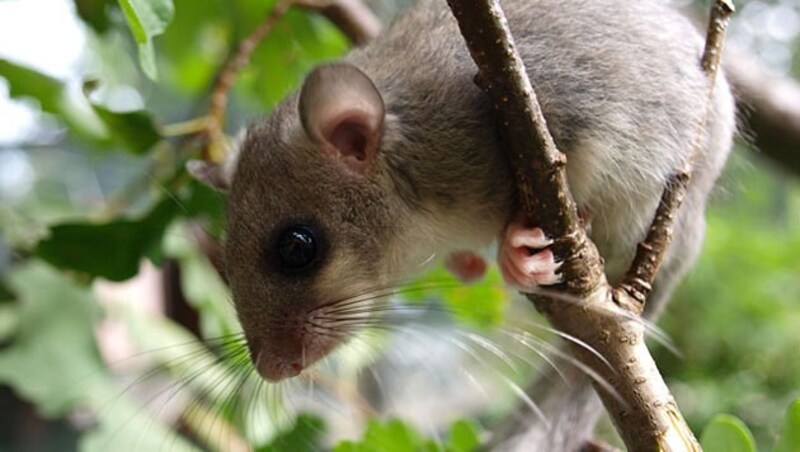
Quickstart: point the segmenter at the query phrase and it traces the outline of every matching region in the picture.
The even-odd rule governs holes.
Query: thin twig
[[[362,46],[376,37],[381,32],[382,23],[361,0],[297,0],[297,5],[318,12],[329,19],[339,30],[343,32],[354,45]]]
[[[500,127],[502,140],[515,171],[522,210],[530,221],[540,227],[556,240],[552,248],[557,258],[563,262],[561,270],[565,278],[565,289],[569,293],[579,296],[594,292],[604,279],[602,265],[596,249],[587,237],[568,186],[566,172],[566,158],[556,147],[520,57],[517,52],[502,10],[497,2],[480,2],[448,1],[479,70],[475,81],[491,97]]]
[[[229,93],[239,71],[248,64],[253,53],[259,44],[271,30],[275,24],[287,11],[294,2],[290,0],[280,0],[269,12],[262,22],[244,39],[240,42],[235,53],[227,62],[223,70],[216,81],[211,93],[207,124],[208,144],[204,151],[203,160],[218,163],[223,161],[225,152],[223,127]]]
[[[670,177],[645,240],[638,245],[636,254],[629,269],[620,285],[619,290],[623,291],[636,302],[628,303],[617,291],[617,299],[631,311],[641,313],[644,309],[646,300],[652,288],[652,284],[670,242],[674,225],[687,190],[695,160],[702,150],[706,133],[706,124],[713,105],[713,94],[720,65],[725,34],[730,18],[734,11],[734,5],[728,0],[716,0],[712,7],[705,47],[700,64],[708,79],[708,92],[705,112],[698,124],[691,151],[682,168]]]
[[[235,53],[226,63],[215,83],[210,96],[210,103],[205,130],[208,137],[208,142],[201,159],[219,164],[225,157],[225,147],[224,123],[229,94],[238,74],[249,62],[253,52],[274,27],[278,20],[284,16],[292,6],[296,6],[320,13],[328,18],[356,45],[361,45],[374,38],[381,31],[381,23],[360,0],[280,0],[267,14],[260,24],[240,42]]]
[[[760,156],[769,158],[781,168],[800,178],[800,83],[792,78],[775,74],[764,68],[764,64],[757,57],[727,50],[724,66],[728,80],[731,84],[737,101],[737,110],[741,113],[740,118],[743,122],[742,132],[748,140],[752,140],[751,147]]]
[[[550,234],[567,236],[560,240],[568,245],[554,252],[571,264],[561,268],[568,285],[564,288],[580,298],[580,303],[558,303],[541,295],[531,299],[557,329],[578,338],[591,346],[609,362],[614,370],[598,365],[596,357],[574,347],[573,354],[611,384],[616,392],[612,394],[600,386],[594,385],[629,450],[699,450],[699,446],[662,378],[644,342],[644,329],[641,323],[630,320],[627,306],[619,306],[611,297],[612,290],[604,279],[595,247],[585,238],[574,203],[567,188],[564,160],[553,145],[520,58],[516,50],[504,15],[497,0],[448,0],[479,71],[475,82],[484,89],[493,101],[500,125],[502,144],[509,150],[511,163],[515,165],[521,203],[529,217]],[[704,67],[715,68],[719,61],[707,58],[720,56],[721,46],[712,44],[706,52]],[[712,19],[713,29],[724,30],[725,19]],[[691,162],[690,158],[682,172],[687,183]],[[675,210],[661,212],[665,218],[674,214]],[[580,276],[578,284],[569,284],[576,276]],[[535,218],[529,208],[541,212]],[[576,251],[589,254],[575,256]],[[722,42],[717,37],[712,42]]]

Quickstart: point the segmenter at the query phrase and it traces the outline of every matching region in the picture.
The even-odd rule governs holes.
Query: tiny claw
[[[557,284],[563,280],[563,276],[558,272],[562,262],[557,262],[553,253],[548,247],[553,244],[553,240],[548,238],[541,228],[526,228],[522,223],[514,221],[509,224],[504,233],[498,253],[498,262],[505,281],[509,284],[523,291],[533,291],[538,286]]]

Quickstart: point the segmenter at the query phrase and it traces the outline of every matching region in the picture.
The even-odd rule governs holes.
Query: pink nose
[[[294,375],[297,375],[301,373],[303,369],[303,367],[301,363],[296,361],[292,363],[291,362],[290,366],[295,373]]]
[[[258,355],[255,361],[255,367],[259,374],[266,380],[272,382],[276,382],[299,375],[304,368],[301,362],[297,360],[284,361],[284,360],[266,357],[263,349]]]

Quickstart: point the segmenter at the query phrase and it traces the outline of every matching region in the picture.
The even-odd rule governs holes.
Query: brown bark
[[[380,32],[382,28],[382,23],[361,0],[297,0],[298,5],[318,12],[327,18],[341,30],[355,46],[361,46],[375,38]]]
[[[492,99],[502,139],[515,172],[522,211],[530,222],[539,226],[555,239],[552,251],[564,261],[561,268],[566,277],[563,289],[568,293],[579,296],[591,293],[604,282],[601,262],[597,250],[589,240],[578,215],[576,205],[567,185],[565,156],[557,150],[525,70],[524,65],[516,50],[499,3],[448,1],[479,70],[475,81]]]
[[[224,130],[224,124],[229,92],[240,70],[248,64],[253,53],[257,47],[273,28],[279,19],[285,15],[291,7],[299,7],[318,12],[326,17],[333,23],[356,45],[362,45],[377,36],[381,29],[381,23],[360,0],[279,0],[256,27],[238,45],[236,51],[228,60],[215,82],[210,97],[210,104],[206,121],[205,132],[208,138],[208,143],[204,149],[202,159],[214,163],[224,162],[226,150]]]
[[[730,52],[725,56],[724,68],[735,93],[738,107],[743,121],[742,132],[755,145],[756,151],[776,162],[779,166],[800,176],[800,84],[793,79],[769,73],[757,59],[737,52]]]
[[[557,239],[553,252],[566,263],[561,267],[565,282],[561,290],[566,294],[580,299],[565,302],[564,298],[547,293],[528,296],[557,329],[584,341],[605,359],[605,363],[583,348],[573,347],[573,353],[580,361],[594,369],[614,390],[609,392],[603,385],[594,385],[629,450],[699,450],[699,446],[677,407],[644,343],[643,324],[631,318],[630,313],[639,314],[669,239],[671,228],[691,173],[691,158],[679,169],[665,192],[648,238],[629,273],[625,290],[613,290],[605,280],[597,250],[587,237],[578,218],[577,210],[567,185],[564,156],[556,149],[515,46],[502,10],[496,0],[479,1],[449,0],[449,4],[478,68],[476,82],[492,99],[501,132],[501,140],[515,169],[521,206],[527,217]],[[715,2],[702,64],[709,76],[711,94],[722,48],[722,39],[733,6],[723,0]],[[698,144],[703,134],[704,120],[698,127]]]
[[[639,315],[643,312],[646,300],[652,288],[653,281],[671,239],[672,230],[691,178],[692,168],[697,155],[701,152],[705,135],[706,122],[709,115],[717,76],[720,66],[725,34],[730,18],[734,11],[733,4],[728,0],[717,0],[712,7],[708,27],[706,43],[700,64],[708,79],[708,91],[706,111],[697,127],[694,141],[689,155],[682,168],[677,169],[668,182],[666,186],[645,240],[638,245],[634,259],[615,296],[619,303],[635,300],[628,308]]]
[[[249,63],[252,54],[259,44],[273,28],[275,24],[288,10],[294,2],[290,0],[279,0],[277,4],[269,11],[263,21],[242,40],[238,45],[235,53],[227,60],[223,69],[218,76],[211,91],[209,111],[208,111],[205,131],[208,139],[207,145],[203,151],[202,160],[214,163],[220,163],[224,161],[226,152],[224,128],[225,117],[229,92],[235,81],[239,71]]]
[[[597,388],[628,446],[633,450],[650,449],[657,445],[690,450],[699,448],[681,416],[644,344],[642,326],[631,319],[626,311],[638,312],[642,306],[662,253],[669,240],[668,225],[680,202],[680,191],[665,190],[665,201],[654,222],[653,235],[640,246],[638,262],[632,268],[628,282],[634,289],[635,299],[617,291],[617,300],[624,308],[612,301],[611,290],[605,282],[595,248],[587,239],[580,225],[566,182],[563,156],[555,149],[519,58],[514,56],[513,43],[507,31],[490,25],[502,17],[499,8],[482,11],[488,14],[478,18],[472,10],[484,7],[469,1],[451,1],[454,12],[461,11],[462,28],[489,32],[481,40],[469,42],[470,48],[481,47],[475,60],[482,69],[476,82],[493,96],[500,122],[507,125],[504,141],[509,144],[510,157],[516,168],[523,210],[541,214],[532,219],[560,237],[553,248],[558,255],[567,257],[563,271],[568,277],[563,289],[582,301],[564,303],[554,298],[538,297],[534,300],[538,308],[547,314],[554,325],[594,346],[620,373],[613,371],[583,350],[576,350],[576,356],[596,370],[618,390],[616,394]],[[740,110],[745,111],[745,125],[754,135],[754,142],[765,154],[800,175],[800,85],[792,81],[769,76],[755,64],[742,62],[742,56],[726,62],[726,70],[737,94]],[[359,46],[378,34],[381,25],[359,0],[297,0],[295,4],[316,9],[334,23]],[[688,172],[680,171],[675,176],[679,186],[688,182]],[[541,156],[533,156],[531,146],[545,150]],[[466,36],[467,40],[480,38],[480,33],[472,37]],[[489,34],[500,41],[501,45],[489,38]]]

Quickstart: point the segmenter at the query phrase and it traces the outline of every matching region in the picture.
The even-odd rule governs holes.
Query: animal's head
[[[320,67],[310,74],[298,95],[290,96],[274,110],[268,119],[249,128],[233,163],[216,166],[195,162],[190,165],[191,173],[229,192],[228,229],[226,243],[226,263],[233,299],[257,370],[266,379],[275,381],[294,376],[346,340],[351,329],[367,320],[363,297],[385,285],[388,272],[386,244],[395,239],[398,218],[403,216],[401,203],[393,196],[392,181],[386,174],[386,163],[381,151],[386,117],[383,99],[369,78],[352,65],[337,63]]]

